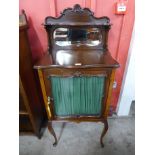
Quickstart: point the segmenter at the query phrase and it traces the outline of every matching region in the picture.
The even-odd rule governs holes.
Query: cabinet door
[[[71,77],[64,77],[54,76],[50,76],[49,78],[51,85],[51,87],[53,94],[50,94],[53,96],[54,104],[54,109],[55,115],[59,116],[74,115],[99,115],[101,112],[101,106],[102,98],[104,94],[103,92],[104,80],[105,79],[103,76],[97,77],[99,76],[91,76]]]
[[[102,71],[88,71],[82,70],[84,71],[78,70],[62,70],[58,69],[60,70],[45,70],[44,73],[45,84],[47,92],[47,96],[53,101],[53,110],[54,116],[100,116],[103,108],[104,108],[102,105],[105,94],[106,73]]]

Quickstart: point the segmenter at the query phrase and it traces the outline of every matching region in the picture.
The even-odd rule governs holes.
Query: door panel
[[[51,77],[49,79],[50,81],[52,91],[51,92],[51,96],[53,97],[54,109],[55,115],[58,116],[80,115],[81,116],[90,115],[92,116],[97,115],[101,115],[102,99],[104,96],[104,92],[105,76],[91,76],[71,77],[49,76]]]
[[[43,70],[43,74],[47,96],[51,98],[50,105],[51,110],[54,114],[54,116],[66,116],[70,115],[75,116],[83,116],[87,115],[92,116],[101,116],[104,112],[107,93],[106,92],[107,87],[109,84],[108,79],[111,73],[111,70],[106,68],[106,69],[89,68],[81,69],[77,69],[57,68],[53,68],[51,69],[45,69]]]

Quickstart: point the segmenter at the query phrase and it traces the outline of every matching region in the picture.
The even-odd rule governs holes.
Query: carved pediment
[[[82,14],[82,13],[86,12],[90,15],[93,15],[94,14],[90,9],[86,8],[82,9],[80,5],[78,4],[76,4],[76,6],[75,4],[73,8],[69,8],[62,10],[64,11],[60,13],[64,15],[69,12]]]
[[[104,16],[99,18],[95,17],[94,18],[94,14],[90,9],[86,8],[80,8],[82,7],[78,4],[77,4],[72,8],[70,8],[64,9],[60,16],[58,18],[52,17],[50,16],[46,17],[44,25],[46,26],[55,25],[101,25],[106,26],[110,28],[111,24],[110,23],[110,19],[108,17]]]

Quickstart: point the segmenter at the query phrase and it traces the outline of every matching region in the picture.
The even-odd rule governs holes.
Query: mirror
[[[53,35],[54,41],[56,45],[61,46],[69,46],[73,45],[78,46],[84,45],[89,46],[96,46],[100,44],[101,42],[102,36],[100,31],[99,28],[58,28],[54,31]]]

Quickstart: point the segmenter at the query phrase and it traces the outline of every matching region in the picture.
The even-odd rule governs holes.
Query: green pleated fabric
[[[105,77],[90,76],[74,77],[57,77],[51,76],[50,78],[54,102],[54,110],[56,115],[59,116],[78,115],[99,115],[101,111],[101,103],[102,97],[104,94],[103,92]]]

